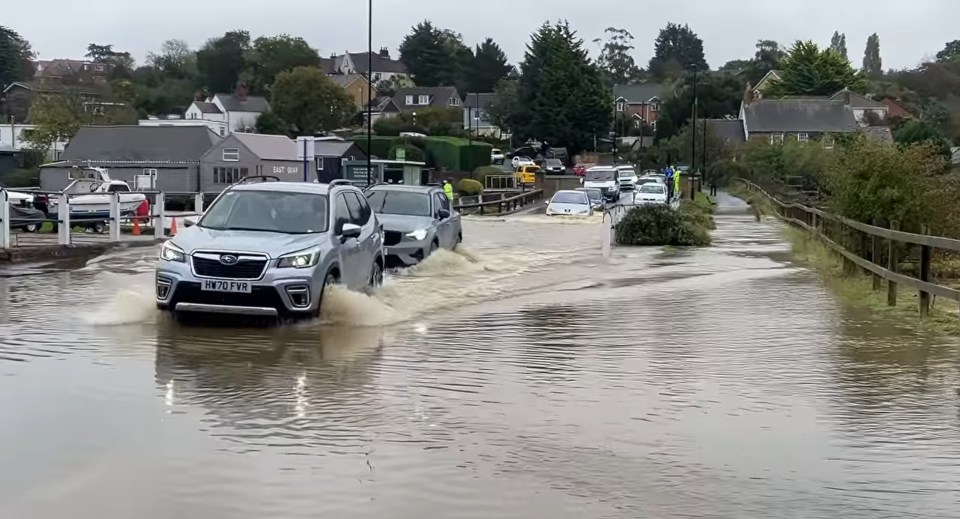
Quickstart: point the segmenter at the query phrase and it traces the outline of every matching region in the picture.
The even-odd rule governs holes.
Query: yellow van
[[[515,173],[516,183],[530,186],[534,185],[536,181],[536,173],[540,170],[540,166],[530,164],[528,165],[520,165]]]

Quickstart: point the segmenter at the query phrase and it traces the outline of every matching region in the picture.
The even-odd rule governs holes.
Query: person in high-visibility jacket
[[[682,198],[682,194],[680,190],[680,177],[681,179],[680,170],[674,166],[675,173],[673,178],[674,186],[674,192],[677,198]]]
[[[450,179],[449,179],[444,182],[443,189],[444,193],[452,204],[454,199],[454,194],[453,187],[452,183]]]

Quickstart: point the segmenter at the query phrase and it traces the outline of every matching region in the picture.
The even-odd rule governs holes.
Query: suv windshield
[[[665,187],[657,183],[647,183],[642,185],[640,189],[640,193],[654,193],[663,194],[665,191]]]
[[[557,192],[554,196],[550,203],[567,204],[577,204],[586,205],[587,201],[585,198],[584,193],[576,192]]]
[[[593,171],[587,171],[585,174],[585,181],[610,181],[615,179],[615,172],[612,170],[595,170]]]
[[[635,172],[632,170],[620,170],[619,172],[619,176],[620,178],[631,177],[635,175]]]
[[[322,194],[248,190],[230,190],[223,194],[204,214],[197,225],[204,228],[218,230],[238,230],[272,232],[291,234],[301,234],[326,232],[328,225],[328,198]]]
[[[414,192],[382,189],[368,192],[367,197],[373,211],[377,213],[389,214],[423,216],[431,216],[431,202],[429,194]]]

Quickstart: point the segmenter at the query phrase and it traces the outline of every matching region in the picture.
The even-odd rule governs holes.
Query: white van
[[[613,166],[595,166],[586,170],[583,180],[583,187],[599,189],[606,200],[613,202],[619,200],[620,196],[620,181],[617,168]]]

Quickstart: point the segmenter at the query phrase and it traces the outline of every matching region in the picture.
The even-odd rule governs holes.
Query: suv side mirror
[[[451,212],[444,208],[442,208],[437,211],[437,215],[438,219],[443,220],[448,218],[451,216]]]
[[[351,223],[344,223],[342,227],[341,234],[341,240],[344,241],[350,238],[357,238],[360,236],[362,229],[361,227],[355,224]]]

